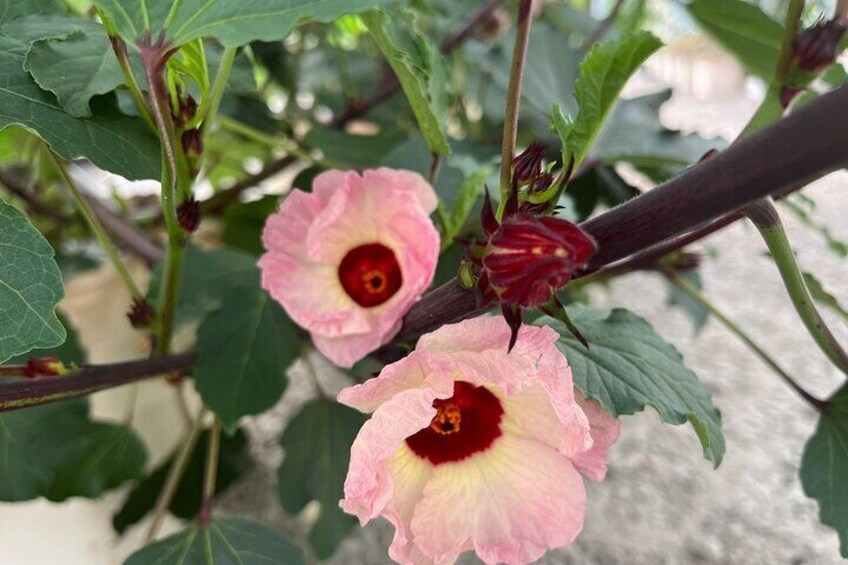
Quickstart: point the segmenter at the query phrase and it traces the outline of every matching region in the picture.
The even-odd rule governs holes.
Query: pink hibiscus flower
[[[582,529],[586,496],[580,472],[597,481],[605,477],[607,449],[618,439],[619,423],[596,404],[576,395],[567,361],[555,345],[558,335],[549,327],[523,326],[513,350],[506,354],[511,330],[501,317],[484,317],[445,326],[421,338],[415,350],[403,360],[385,367],[377,378],[342,391],[338,401],[373,415],[353,443],[342,508],[358,517],[363,524],[380,515],[388,519],[397,529],[388,555],[397,562],[416,565],[451,563],[462,551],[473,550],[487,563],[527,564],[541,557],[547,550],[571,543]]]
[[[295,189],[282,203],[278,212],[268,218],[262,237],[266,252],[258,262],[262,272],[262,286],[282,305],[293,320],[310,332],[317,348],[338,366],[348,367],[389,341],[400,329],[403,316],[429,285],[435,272],[440,245],[439,236],[429,217],[437,205],[437,198],[431,186],[419,175],[412,172],[383,168],[362,173],[329,171],[315,177],[311,194]]]

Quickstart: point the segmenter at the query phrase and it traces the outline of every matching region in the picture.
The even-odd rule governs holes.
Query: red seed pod
[[[38,378],[52,376],[59,376],[67,373],[67,369],[60,359],[53,357],[48,357],[36,358],[30,357],[23,372],[24,376],[30,378]]]
[[[840,51],[840,43],[846,30],[846,24],[835,20],[821,21],[800,33],[796,38],[794,44],[795,58],[799,69],[810,72],[820,72],[834,63]]]
[[[177,218],[180,225],[186,232],[193,233],[199,226],[201,219],[200,203],[192,197],[182,202],[177,208]]]
[[[135,298],[127,315],[127,316],[132,326],[137,329],[144,329],[148,328],[152,325],[155,318],[155,311],[148,301],[143,298]]]
[[[577,271],[585,267],[589,258],[597,251],[597,245],[593,239],[576,225],[560,218],[550,217],[537,217],[520,213],[506,219],[489,240],[487,249],[482,261],[490,285],[502,303],[522,307],[537,307],[547,302],[557,289],[565,285]]]
[[[545,154],[545,149],[534,142],[523,151],[523,152],[513,159],[514,183],[519,186],[533,181],[536,177],[542,173],[542,164]]]

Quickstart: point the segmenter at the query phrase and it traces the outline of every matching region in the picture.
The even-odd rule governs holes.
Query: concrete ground
[[[621,441],[611,450],[609,478],[601,484],[589,484],[589,508],[584,532],[573,546],[547,555],[541,564],[827,564],[839,562],[837,535],[817,522],[817,505],[803,495],[797,476],[803,446],[815,427],[817,415],[726,330],[713,320],[696,336],[686,315],[665,306],[666,287],[656,276],[641,273],[613,283],[609,292],[597,292],[597,304],[625,306],[644,316],[683,353],[686,363],[702,378],[723,414],[728,453],[717,472],[703,458],[692,428],[663,425],[652,411],[623,419]],[[707,294],[769,350],[799,382],[823,398],[843,381],[804,332],[755,229],[741,222],[703,242],[700,248],[717,252],[702,268]],[[63,505],[37,502],[0,506],[0,565],[92,564],[117,564],[139,545],[144,526],[133,528],[128,536],[118,541],[110,529],[111,514],[123,498],[114,492],[97,502],[79,500]],[[260,462],[258,469],[233,488],[220,503],[220,510],[249,515],[274,524],[296,536],[301,535],[315,508],[294,520],[283,515],[276,500],[276,467],[283,456],[275,439],[294,409],[311,395],[311,385],[299,367],[285,399],[272,412],[250,422],[254,453]],[[741,82],[721,85],[718,90],[689,83],[672,73],[662,78],[680,87],[678,95],[662,110],[669,125],[732,138],[755,108],[755,99]],[[122,301],[120,287],[107,275],[90,275],[70,286],[67,308],[75,324],[83,326],[83,340],[96,362],[139,356],[139,344],[134,336],[114,329],[122,320],[86,313],[88,306],[108,295]],[[802,228],[795,219],[784,212],[788,232],[804,269],[811,271],[844,303],[848,303],[848,263],[829,252],[820,236]],[[168,388],[154,384],[142,386],[135,420],[157,459],[183,434]],[[839,238],[848,241],[847,173],[838,173],[816,183],[804,192],[817,201],[816,217]],[[353,534],[329,563],[335,565],[388,564],[385,549],[391,537],[390,528],[379,522]],[[127,390],[98,396],[94,406],[98,414],[118,416],[125,410]],[[725,59],[705,71],[727,78],[738,71]],[[826,313],[841,342],[848,343],[848,328]],[[329,388],[339,385],[320,360],[315,361]],[[167,527],[171,532],[180,525],[173,519]]]

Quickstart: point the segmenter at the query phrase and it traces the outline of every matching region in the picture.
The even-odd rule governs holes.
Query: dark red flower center
[[[485,451],[501,434],[500,424],[503,413],[503,409],[497,397],[485,387],[473,385],[464,381],[456,381],[454,389],[454,395],[447,399],[434,401],[433,406],[438,410],[428,427],[407,438],[406,442],[415,454],[435,465],[462,460],[478,452]]]
[[[349,296],[359,305],[367,308],[379,306],[389,300],[400,288],[402,284],[402,274],[397,260],[393,251],[381,243],[373,243],[359,246],[349,251],[344,258],[338,268],[338,276],[343,287]]]

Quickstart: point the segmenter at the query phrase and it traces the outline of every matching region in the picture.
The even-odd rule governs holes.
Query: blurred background
[[[608,478],[601,484],[589,484],[589,508],[584,532],[572,547],[549,554],[541,563],[633,564],[680,563],[747,563],[826,564],[839,562],[837,534],[819,523],[816,503],[804,496],[797,477],[802,448],[815,427],[816,414],[743,345],[711,318],[700,329],[683,309],[669,306],[669,288],[658,274],[643,273],[617,279],[606,289],[592,289],[593,304],[623,306],[647,318],[661,334],[679,348],[687,363],[707,385],[723,415],[728,454],[718,471],[704,460],[690,427],[662,425],[653,411],[623,418],[621,439],[611,452]],[[660,105],[660,119],[666,128],[732,141],[753,113],[766,90],[763,81],[750,76],[735,58],[701,31],[681,4],[665,1],[647,2],[647,25],[667,44],[625,88],[625,99],[671,90],[671,96]],[[804,332],[755,228],[742,221],[694,246],[708,257],[701,269],[703,287],[714,303],[731,315],[813,393],[826,398],[842,380]],[[0,505],[0,564],[59,564],[118,564],[139,546],[148,522],[143,520],[120,539],[112,529],[112,517],[125,498],[125,488],[96,501],[76,499],[60,505],[40,501]],[[346,379],[318,357],[294,366],[287,395],[273,411],[247,422],[251,453],[258,464],[221,497],[220,508],[264,520],[302,537],[317,509],[308,507],[298,518],[285,517],[276,498],[276,468],[283,456],[276,439],[289,417],[315,393],[304,371],[316,374],[329,391],[341,387]],[[812,272],[843,303],[848,302],[848,250],[838,242],[848,240],[848,173],[839,171],[806,188],[804,205],[814,211],[813,217],[781,211],[802,268]],[[107,362],[143,356],[143,341],[125,322],[123,311],[129,300],[117,276],[107,267],[72,276],[61,310],[75,329],[91,362]],[[132,397],[136,398],[135,424],[149,445],[154,464],[162,460],[183,434],[183,418],[167,384],[152,382],[95,395],[93,405],[95,416],[120,419]],[[382,523],[355,530],[329,562],[335,564],[384,564],[392,530]],[[260,190],[280,194],[291,187],[296,171],[265,180]],[[116,189],[127,196],[157,192],[156,183],[119,183]],[[98,171],[77,166],[72,172],[90,186],[107,186]],[[651,186],[645,177],[624,165],[616,167],[620,175],[641,189]],[[824,312],[842,343],[848,342],[847,321]],[[614,2],[591,2],[591,12],[601,20]],[[768,13],[782,13],[786,1],[759,2]],[[140,284],[146,283],[146,270],[140,264],[134,270]],[[170,517],[165,531],[176,531],[181,523]],[[832,3],[820,2],[821,9],[830,14]]]

